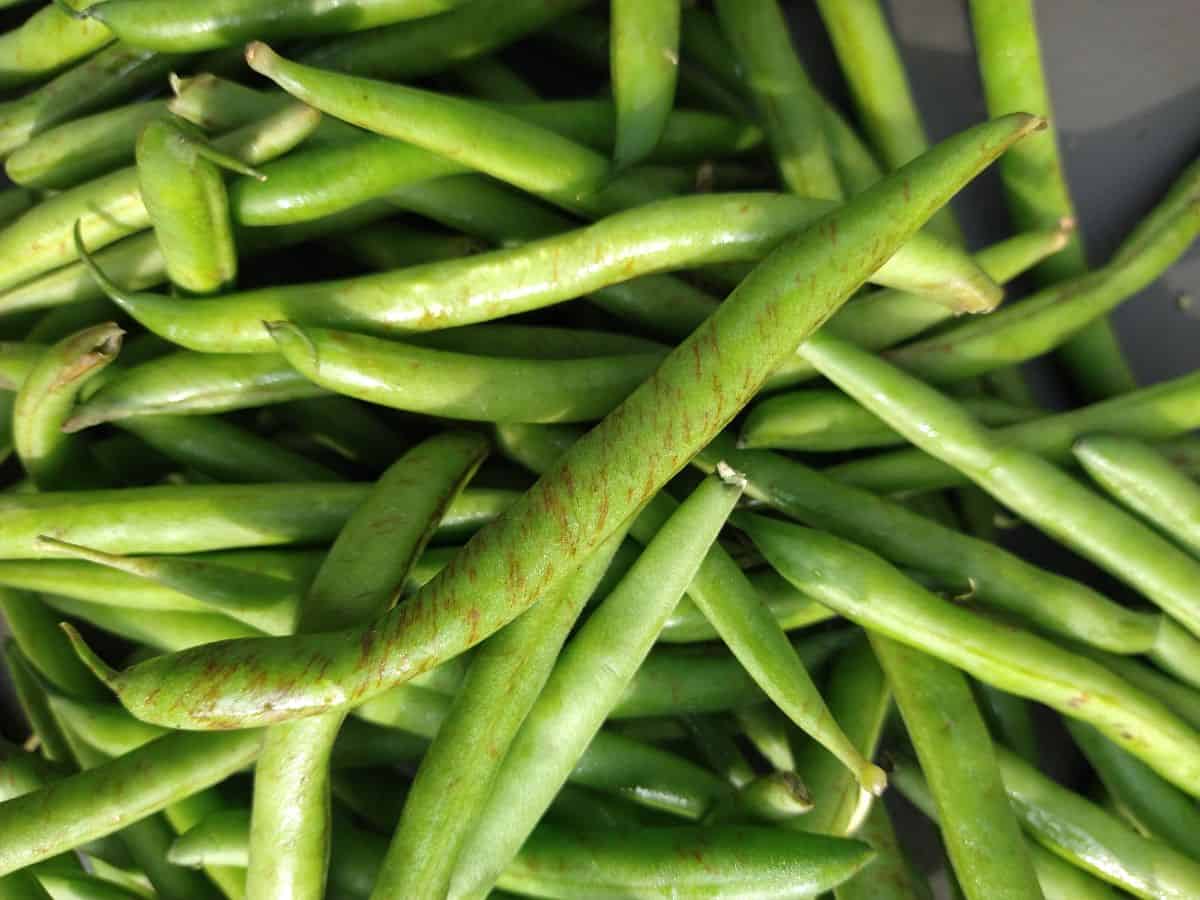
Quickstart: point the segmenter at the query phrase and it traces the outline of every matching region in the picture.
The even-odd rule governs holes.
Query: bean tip
[[[721,460],[717,464],[715,471],[719,478],[727,485],[735,488],[740,491],[744,491],[748,482],[747,476],[735,469],[725,461]]]
[[[267,70],[273,62],[279,58],[269,45],[262,41],[252,41],[245,47],[245,61],[250,68],[265,75]]]
[[[858,774],[858,781],[863,790],[876,797],[882,796],[888,785],[888,778],[883,769],[873,764],[868,763]]]
[[[109,686],[113,685],[120,673],[105,662],[89,647],[74,626],[67,622],[61,622],[60,626],[66,635],[78,657],[96,676],[100,681]]]

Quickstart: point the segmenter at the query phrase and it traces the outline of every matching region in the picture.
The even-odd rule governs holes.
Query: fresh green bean
[[[1156,698],[1178,716],[1200,730],[1200,693],[1196,689],[1162,673],[1157,669],[1134,660],[1086,647],[1078,647],[1080,651],[1103,665],[1124,680],[1145,693]]]
[[[383,476],[343,528],[301,602],[297,618],[297,633],[320,631],[370,621],[393,605],[396,593],[453,500],[481,464],[489,445],[480,435],[449,433],[427,440],[404,455]],[[324,897],[331,834],[329,760],[347,710],[337,709],[327,714],[269,728],[256,766],[247,891],[254,898]]]
[[[1200,441],[1191,435],[1162,443],[1158,448],[1168,458],[1171,463],[1194,479],[1200,479]]]
[[[165,101],[153,100],[131,104],[70,121],[37,135],[12,153],[5,162],[5,171],[14,183],[42,189],[62,190],[107,173],[132,161],[137,136],[148,123],[164,117],[167,112]]]
[[[127,824],[153,814],[169,804],[216,783],[250,763],[258,751],[261,734],[255,731],[242,731],[223,734],[170,734],[116,759],[0,805],[0,832],[5,838],[0,844],[0,871],[3,875],[66,851],[88,841],[118,831]]]
[[[927,380],[938,383],[957,381],[1030,359],[1055,347],[1159,277],[1190,245],[1200,230],[1200,204],[1193,199],[1131,254],[1093,272],[1050,286],[1019,303],[977,322],[965,324],[890,352],[889,357],[902,367]],[[1193,166],[1172,191],[1182,189],[1192,198],[1200,189],[1200,166]],[[1172,203],[1170,193],[1163,203]]]
[[[90,55],[112,41],[115,36],[101,23],[79,18],[71,14],[70,7],[85,8],[92,0],[74,0],[69,4],[47,4],[19,25],[0,36],[0,90],[8,90],[41,80]]]
[[[207,294],[230,288],[237,276],[237,254],[233,239],[228,200],[221,169],[263,180],[265,176],[205,144],[203,136],[189,126],[160,119],[149,122],[141,131],[136,144],[136,164],[140,196],[165,261],[168,276],[175,286],[190,294]],[[83,241],[77,234],[76,243]]]
[[[413,677],[472,646],[514,619],[613,533],[731,420],[777,365],[971,176],[1039,121],[1028,117],[1014,117],[981,125],[948,140],[784,244],[699,328],[666,358],[653,377],[579,442],[494,525],[481,531],[447,569],[414,596],[365,631],[374,637],[365,655],[361,628],[325,634],[218,644],[134,666],[123,673],[107,672],[109,684],[136,716],[158,723],[194,727],[271,722],[324,711],[355,695],[362,700]],[[299,663],[315,650],[331,663],[319,680]],[[200,675],[212,660],[226,673],[223,689],[214,698],[209,677]],[[288,684],[289,709],[273,709],[278,684]],[[0,524],[0,552],[6,532],[15,533],[11,512]],[[536,557],[517,548],[540,547]],[[475,605],[481,590],[489,603]],[[859,769],[869,784],[872,769]],[[810,700],[802,721],[816,706]]]
[[[35,195],[27,189],[16,187],[11,187],[0,190],[0,226],[6,225],[30,208],[36,201]]]
[[[1060,786],[1003,748],[996,750],[1006,791],[1023,825],[1039,843],[1078,866],[1138,897],[1151,898],[1194,896],[1200,888],[1200,864],[1160,842],[1143,838],[1117,819],[1085,799]]]
[[[1007,801],[992,742],[965,677],[945,663],[879,635],[872,635],[871,643],[893,691],[908,734],[914,744],[937,806],[942,835],[954,868],[956,880],[968,898],[1027,897],[1042,898],[1020,828]],[[987,853],[978,852],[986,844]]]
[[[833,664],[826,693],[831,712],[847,735],[868,759],[875,756],[891,704],[891,692],[871,648],[861,638],[840,653]],[[846,770],[825,750],[814,743],[802,746],[797,753],[797,767],[814,796],[814,807],[810,813],[789,825],[795,829],[839,836],[855,835],[872,807],[881,805],[848,776]]]
[[[1158,441],[1180,435],[1200,426],[1200,376],[1193,373],[1117,397],[1063,413],[1044,416],[1030,422],[997,430],[996,437],[1008,444],[1037,454],[1057,464],[1072,461],[1071,448],[1080,437],[1092,433],[1110,433]],[[919,449],[905,449],[859,461],[844,463],[825,471],[840,481],[880,493],[893,493],[930,490],[966,483],[966,479],[956,470]]]
[[[1116,436],[1097,435],[1083,438],[1074,445],[1073,452],[1083,467],[1095,481],[1117,500],[1194,553],[1200,554],[1200,485],[1174,467],[1166,458],[1140,441]]]
[[[717,0],[716,9],[723,31],[733,50],[742,77],[761,118],[783,182],[789,190],[802,195],[837,200],[842,198],[839,181],[824,138],[819,101],[791,43],[789,29],[776,0]]]
[[[22,97],[0,103],[0,156],[6,157],[36,134],[82,114],[98,110],[139,92],[164,77],[182,58],[157,53],[118,42],[106,48]]]
[[[790,822],[812,810],[812,798],[803,782],[794,771],[778,771],[753,778],[739,789],[735,806],[736,814],[757,822],[772,823]]]
[[[161,611],[151,618],[136,610],[104,603],[95,603],[64,596],[46,594],[42,596],[43,601],[60,615],[81,620],[129,641],[135,642],[167,652],[177,652],[216,641],[261,636],[262,629],[251,626],[222,613]]]
[[[970,11],[986,102],[991,115],[1020,110],[1053,118],[1052,106],[1044,74],[1032,0],[971,0]],[[1000,170],[1012,219],[1020,229],[1044,227],[1076,218],[1053,130],[1048,130],[1001,161]],[[1059,354],[1070,371],[1073,381],[1093,399],[1116,396],[1136,389],[1137,385],[1109,323],[1098,317],[1061,346]],[[1082,239],[1077,233],[1062,253],[1043,264],[1034,275],[1047,284],[1081,275],[1088,269]]]
[[[1028,705],[1025,700],[980,682],[973,682],[972,686],[985,721],[996,739],[1028,761],[1036,764],[1039,759],[1039,751],[1035,725]]]
[[[97,474],[89,463],[87,448],[79,439],[63,433],[62,426],[72,411],[79,395],[86,385],[114,361],[120,349],[123,332],[115,323],[109,322],[76,333],[51,346],[33,367],[17,392],[13,413],[13,436],[15,449],[27,474],[41,490],[57,490],[97,486]]]
[[[683,198],[655,203],[558,236],[476,256],[339,281],[263,289],[210,299],[182,301],[149,294],[111,293],[112,299],[150,330],[182,346],[206,352],[256,353],[275,349],[262,321],[278,321],[385,334],[433,330],[475,323],[547,306],[644,274],[701,263],[761,257],[785,237],[830,208],[822,202],[783,195],[733,194]],[[941,252],[919,236],[908,253],[899,253],[871,276],[874,280],[927,291],[940,285],[940,296],[956,297],[963,303],[990,302],[991,280],[973,268],[953,272],[929,267]],[[572,259],[587,260],[587,266],[567,266]]]
[[[35,671],[55,688],[80,698],[99,699],[104,695],[89,672],[80,668],[63,652],[67,647],[56,617],[38,597],[15,590],[2,590],[0,594],[0,604],[8,631],[13,637],[23,656],[32,666]]]
[[[616,141],[613,156],[615,165],[620,169],[639,162],[649,156],[662,137],[675,96],[680,36],[680,4],[675,0],[617,0],[612,5],[611,67],[613,92],[617,113]]]
[[[738,437],[739,447],[795,450],[813,452],[833,452],[901,444],[906,440],[879,419],[839,391],[813,389],[772,396],[754,405],[745,419]],[[987,426],[1000,426],[1029,421],[1040,416],[1040,410],[1017,406],[989,397],[963,398],[963,407]]]
[[[770,570],[749,573],[749,578],[755,590],[783,630],[790,631],[826,621],[836,615],[798,592],[788,583]],[[691,643],[718,639],[717,632],[695,603],[685,596],[665,624],[658,640],[665,643]]]
[[[882,803],[875,803],[855,835],[877,853],[872,862],[854,877],[835,888],[835,900],[932,900],[932,894],[928,884],[917,872],[899,844],[888,812]],[[1052,898],[1048,896],[1046,900],[1066,900],[1066,898]]]
[[[395,221],[385,221],[339,236],[334,243],[336,248],[374,271],[384,271],[423,263],[464,257],[485,249],[474,238],[464,235],[432,232]]]
[[[632,568],[565,647],[531,709],[523,720],[495,776],[489,796],[459,854],[450,885],[450,895],[484,897],[528,837],[649,652],[664,620],[691,582],[745,486],[734,471],[722,468],[718,476],[704,481],[663,525]],[[380,898],[395,890],[394,883],[382,877],[376,892]]]
[[[1045,703],[1063,714],[1092,724],[1119,745],[1137,756],[1170,781],[1193,795],[1200,792],[1200,784],[1194,764],[1200,757],[1190,746],[1200,742],[1197,733],[1156,700],[1092,661],[1024,631],[998,624],[933,596],[866,550],[821,532],[758,517],[746,517],[738,521],[778,571],[803,590],[861,625],[958,667],[982,681],[1019,696]]]
[[[3,646],[4,661],[10,684],[42,756],[51,763],[63,765],[65,771],[70,771],[66,765],[71,759],[71,753],[62,730],[50,707],[48,697],[42,681],[32,664],[24,654],[14,639],[8,637]],[[4,793],[0,793],[0,802],[41,787],[41,783],[27,778],[8,787],[10,774],[16,779],[17,773],[7,759],[4,766],[5,778],[0,783],[6,787]]]
[[[116,885],[108,881],[81,873],[73,875],[57,872],[39,872],[36,877],[42,888],[48,891],[48,894],[21,895],[37,897],[49,896],[56,900],[144,900],[144,895],[127,888]]]
[[[1200,608],[1193,587],[1200,582],[1200,563],[1133,518],[1036,455],[1002,443],[961,409],[953,400],[898,369],[838,339],[816,334],[800,350],[829,378],[926,451],[951,464],[1021,516],[1139,590],[1191,632],[1200,636]]]
[[[423,333],[406,337],[404,342],[438,350],[503,358],[546,360],[576,360],[580,358],[661,354],[668,349],[660,343],[633,335],[600,331],[514,324],[501,322]]]
[[[569,360],[502,359],[421,348],[382,339],[317,328],[304,328],[281,321],[266,324],[283,357],[301,374],[327,389],[379,405],[448,418],[506,422],[587,421],[605,416],[655,370],[664,353],[629,354]]]
[[[522,75],[496,55],[476,58],[454,68],[452,75],[471,95],[481,99],[497,102],[517,103],[536,102],[540,100],[539,94]]]
[[[289,0],[265,5],[257,0],[225,0],[219,3],[170,0],[102,0],[81,11],[82,18],[101,23],[123,40],[137,46],[167,52],[193,52],[239,45],[250,39],[270,37],[305,37],[367,30],[449,11],[466,0],[357,0],[352,4],[329,0]]]

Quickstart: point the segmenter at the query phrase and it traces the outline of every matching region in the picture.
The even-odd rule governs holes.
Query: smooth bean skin
[[[611,69],[614,99],[617,112],[616,142],[613,154],[615,166],[621,168],[637,163],[649,156],[661,137],[671,108],[674,104],[678,62],[680,19],[680,4],[672,0],[617,0],[612,7]]]
[[[14,639],[8,638],[3,644],[4,670],[9,678],[13,694],[17,700],[33,737],[37,738],[41,755],[49,762],[63,767],[63,773],[68,774],[73,771],[71,751],[62,729],[50,708],[45,685]],[[13,794],[0,793],[0,800],[7,800],[41,786],[25,778],[24,783],[13,784]]]
[[[718,476],[707,478],[674,512],[621,581],[568,642],[508,750],[475,826],[462,848],[450,887],[451,896],[484,897],[531,833],[647,655],[665,618],[690,584],[742,492],[744,483],[734,471],[723,469]]]
[[[1090,476],[1113,497],[1195,554],[1200,555],[1200,486],[1152,448],[1139,441],[1120,437],[1097,435],[1083,438],[1074,445],[1073,453]]]
[[[130,44],[164,52],[194,52],[238,45],[250,39],[317,36],[365,30],[447,12],[466,0],[358,0],[350,4],[337,0],[292,0],[264,5],[256,0],[219,0],[215,2],[180,2],[176,0],[103,0],[83,10],[84,19],[93,19]]]
[[[84,601],[65,596],[43,595],[44,603],[63,616],[81,620],[129,641],[139,643],[167,652],[181,651],[215,641],[261,636],[264,631],[222,613],[160,611],[152,618],[137,610],[107,604]]]
[[[1006,792],[1023,825],[1036,841],[1076,865],[1138,897],[1147,898],[1182,898],[1194,896],[1200,888],[1200,864],[1163,843],[1142,837],[1115,817],[1078,795],[1060,786],[1003,748],[996,749]]]
[[[904,444],[905,439],[868,411],[840,392],[832,390],[806,390],[769,397],[753,406],[744,421],[738,439],[739,446],[748,449],[782,449],[815,452],[832,452]],[[990,426],[1009,425],[1037,418],[1042,411],[1018,406],[992,397],[963,398],[964,407],[983,423]]]
[[[304,376],[328,390],[379,405],[448,418],[504,422],[566,422],[594,420],[607,414],[654,371],[664,354],[656,353],[563,360],[506,359],[433,350],[361,335],[275,322],[267,325],[283,357]]]
[[[131,104],[64,123],[36,136],[12,153],[5,162],[6,173],[13,182],[33,188],[62,190],[107,173],[133,160],[137,136],[147,123],[166,116],[166,101],[153,100]]]
[[[582,439],[493,525],[476,534],[450,566],[406,602],[368,628],[215,645],[137,665],[108,680],[129,710],[147,721],[189,728],[244,726],[311,714],[368,697],[413,677],[472,646],[516,617],[576,564],[613,534],[737,414],[780,361],[836,310],[863,281],[967,180],[1027,131],[1038,126],[1036,118],[1014,117],[977,126],[943,143],[779,247],[690,337],[669,354],[654,375]],[[224,691],[215,697],[201,672],[214,660],[228,673]],[[313,652],[330,663],[323,677],[300,673]],[[276,696],[286,682],[290,709],[275,709]],[[532,560],[517,550],[530,546],[554,549]],[[474,602],[485,586],[491,599],[484,607]]]
[[[103,695],[97,691],[98,686],[89,673],[81,669],[64,653],[65,637],[59,629],[55,615],[39,597],[16,590],[0,590],[0,607],[3,611],[7,630],[20,650],[18,663],[28,663],[38,678],[43,679],[50,687],[81,698],[98,699]]]
[[[800,349],[832,381],[881,416],[916,445],[953,465],[993,496],[1038,527],[1128,583],[1196,635],[1200,635],[1200,606],[1193,587],[1200,582],[1200,562],[1040,457],[1000,442],[948,397],[894,367],[836,338],[817,334]]]
[[[93,53],[114,40],[113,34],[102,24],[71,15],[69,10],[55,4],[48,4],[0,37],[0,90],[6,91],[40,80]],[[82,0],[68,5],[78,8],[87,6],[90,0]]]
[[[771,614],[785,631],[791,631],[828,620],[834,616],[832,612],[799,593],[788,583],[770,571],[748,573],[750,580],[756,592],[766,603]],[[659,639],[661,643],[684,644],[714,640],[718,638],[718,633],[692,600],[685,597],[677,607],[665,625]]]
[[[1089,433],[1112,433],[1156,442],[1183,434],[1200,425],[1200,375],[1193,373],[1071,411],[1041,417],[1027,424],[997,429],[996,438],[1059,463],[1069,462],[1072,457],[1071,449],[1078,439]],[[931,490],[967,483],[967,479],[953,467],[916,448],[908,448],[861,461],[844,463],[826,470],[831,477],[879,493]]]
[[[15,449],[27,474],[41,490],[57,490],[96,486],[98,480],[89,460],[86,447],[77,439],[63,433],[62,426],[74,407],[79,393],[114,361],[121,347],[123,329],[110,322],[75,333],[50,347],[30,371],[17,393],[13,410],[13,439]]]
[[[1091,724],[1189,794],[1200,794],[1200,755],[1188,747],[1200,742],[1196,732],[1159,702],[1092,661],[1034,635],[996,623],[933,596],[866,550],[824,533],[760,517],[743,517],[737,521],[777,570],[800,588],[856,623],[934,656],[1001,690],[1047,704],[1063,714]]]
[[[913,743],[937,805],[942,837],[952,862],[958,884],[968,898],[1027,898],[1038,900],[1042,898],[1021,830],[1006,797],[992,741],[964,675],[941,661],[879,635],[871,635],[871,642],[892,688],[908,734]]]

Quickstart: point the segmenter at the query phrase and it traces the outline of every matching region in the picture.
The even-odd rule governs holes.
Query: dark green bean
[[[17,590],[0,590],[0,604],[8,631],[14,638],[23,655],[38,673],[57,689],[81,698],[100,699],[104,696],[89,672],[80,668],[63,652],[67,646],[58,627],[58,619],[38,597]]]
[[[65,774],[72,770],[66,765],[71,759],[71,752],[61,727],[52,712],[42,680],[27,657],[23,654],[15,640],[9,638],[4,643],[3,652],[6,670],[12,688],[41,755],[50,762],[63,765]],[[10,794],[7,788],[0,796],[0,802],[41,787],[41,782],[36,783],[26,778],[23,784],[14,784]],[[13,771],[6,759],[4,769],[6,776],[0,784],[7,784],[8,772]]]
[[[621,168],[640,162],[650,155],[663,134],[668,116],[674,103],[679,53],[680,27],[680,4],[674,0],[616,0],[611,9],[611,67],[613,92],[617,113],[614,164]]]
[[[476,58],[456,67],[451,75],[473,96],[490,101],[519,103],[539,101],[540,96],[524,77],[496,55]]]
[[[347,232],[333,241],[336,248],[373,271],[384,271],[422,263],[465,257],[485,248],[473,238],[465,235],[432,232],[395,221],[375,223],[367,228]]]

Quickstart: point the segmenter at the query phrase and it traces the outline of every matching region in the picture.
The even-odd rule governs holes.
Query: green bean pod
[[[1119,820],[1087,800],[1060,786],[1003,748],[996,749],[1006,792],[1024,826],[1036,841],[1099,878],[1141,898],[1190,897],[1200,890],[1200,864],[1161,842],[1143,838]]]
[[[749,573],[749,578],[756,592],[766,604],[772,616],[784,631],[791,631],[822,622],[834,617],[834,613],[797,591],[787,582],[771,570]],[[660,634],[659,642],[684,644],[718,639],[716,630],[692,600],[685,597],[671,615]]]
[[[927,777],[937,807],[942,836],[954,868],[956,880],[968,898],[1042,898],[1020,828],[1007,799],[991,739],[965,676],[941,661],[876,634],[870,639],[896,697],[896,702]],[[987,853],[978,852],[986,843]]]
[[[71,770],[67,764],[71,759],[71,752],[62,729],[50,707],[47,693],[41,680],[32,665],[11,637],[4,642],[3,651],[5,671],[10,679],[9,683],[33,737],[37,740],[40,755],[50,763],[63,766],[65,775]],[[0,802],[37,789],[43,783],[34,779],[36,773],[25,773],[28,777],[22,778],[21,767],[15,767],[6,759],[4,768],[5,776],[0,782],[4,789],[0,794]]]
[[[517,617],[571,569],[613,534],[739,412],[775,367],[842,304],[848,296],[968,180],[1013,141],[1040,124],[1030,117],[1014,117],[981,125],[943,143],[779,247],[697,330],[669,354],[655,374],[579,442],[494,525],[478,533],[449,567],[406,602],[367,629],[219,644],[140,664],[120,673],[106,671],[108,682],[135,716],[157,723],[199,728],[271,722],[324,711],[354,696],[363,701],[469,648]],[[224,689],[215,697],[201,674],[213,660],[227,673]],[[319,679],[299,663],[313,651],[328,655],[330,666]],[[278,710],[272,700],[281,681],[287,681],[291,706]],[[552,548],[532,559],[516,551],[528,546]],[[0,522],[0,550],[10,526],[11,514]],[[490,599],[486,605],[474,605],[481,589]],[[365,656],[363,634],[373,636]]]
[[[523,76],[496,55],[473,59],[453,69],[453,76],[472,96],[490,101],[521,103],[538,101],[540,97],[536,90]]]
[[[825,140],[818,98],[792,46],[788,27],[776,0],[718,0],[716,10],[722,29],[732,48],[747,89],[759,112],[783,182],[789,190],[802,195],[837,200],[842,198],[839,181]]]
[[[1074,445],[1073,452],[1083,467],[1095,481],[1120,502],[1195,554],[1200,554],[1200,485],[1173,466],[1167,459],[1150,447],[1136,440],[1112,436],[1098,435],[1083,438]]]
[[[615,165],[620,168],[635,164],[648,157],[660,140],[675,98],[680,32],[680,4],[674,0],[616,0],[612,6],[611,66],[613,91],[617,114],[616,142],[613,156]]]
[[[1195,635],[1200,635],[1200,606],[1193,587],[1200,582],[1200,562],[1040,457],[1002,443],[961,409],[953,400],[898,369],[838,339],[817,334],[800,349],[828,377],[920,447],[956,467],[1012,510],[1134,587]]]
[[[1004,691],[1047,704],[1063,714],[1090,723],[1123,748],[1137,756],[1170,781],[1193,796],[1200,792],[1200,756],[1191,746],[1200,743],[1197,733],[1157,701],[1085,657],[1063,650],[1045,639],[996,623],[933,596],[869,552],[824,533],[759,517],[744,517],[737,524],[748,529],[757,546],[786,578],[856,623],[947,662]]]
[[[759,259],[788,235],[830,209],[824,202],[783,195],[727,194],[662,201],[606,218],[596,224],[513,248],[379,274],[316,284],[268,288],[197,301],[111,291],[111,298],[148,329],[184,347],[210,353],[257,353],[275,349],[261,322],[278,321],[388,335],[440,329],[481,322],[558,303],[640,275],[709,262]],[[993,298],[994,283],[968,261],[967,269],[930,268],[941,255],[940,245],[918,237],[869,276],[875,281],[928,291],[938,285],[938,295],[958,298],[957,302],[990,304]],[[568,265],[574,259],[587,265]]]
[[[722,468],[718,476],[706,479],[668,519],[627,574],[567,644],[513,740],[492,784],[491,792],[457,858],[449,893],[454,896],[484,897],[533,830],[646,657],[667,615],[690,584],[745,486],[735,472]],[[382,877],[377,896],[385,897],[395,884]]]
[[[160,54],[118,42],[106,48],[22,97],[0,103],[0,157],[6,157],[36,134],[80,115],[101,109],[143,90],[166,76],[173,66],[181,62],[181,57]]]
[[[17,393],[13,411],[13,444],[27,474],[41,490],[56,490],[96,486],[98,480],[89,460],[87,449],[78,439],[63,433],[62,426],[71,413],[79,395],[86,385],[114,361],[120,349],[123,332],[115,323],[109,322],[71,335],[49,348],[28,374]]]
[[[0,603],[8,631],[13,637],[23,656],[38,674],[53,687],[77,697],[95,699],[103,696],[94,680],[87,671],[79,668],[62,652],[67,647],[54,615],[40,598],[18,591],[6,590],[0,593]]]
[[[75,0],[69,4],[48,4],[28,18],[19,26],[0,36],[0,90],[8,91],[45,78],[90,55],[115,39],[112,32],[101,23],[89,21],[71,14],[70,6],[85,8],[91,0]]]
[[[750,449],[782,449],[815,452],[832,452],[904,444],[904,438],[854,401],[837,390],[805,390],[770,397],[754,405],[744,421],[738,437],[738,446]],[[1023,422],[1039,417],[1041,410],[1018,406],[990,397],[963,398],[963,407],[987,426],[1000,426]]]
[[[5,170],[13,182],[35,188],[54,190],[63,190],[107,173],[132,161],[137,137],[148,123],[165,116],[167,112],[166,101],[153,100],[131,104],[70,121],[37,135],[11,154],[5,162]]]
[[[382,271],[430,262],[464,257],[484,249],[473,237],[457,234],[436,233],[397,222],[386,221],[377,223],[364,229],[347,232],[335,241],[336,248],[373,271]]]
[[[1200,729],[1200,693],[1196,688],[1186,685],[1154,668],[1134,660],[1086,647],[1079,647],[1080,651],[1109,669],[1125,681],[1158,700],[1175,714],[1195,728]]]
[[[1079,438],[1090,433],[1109,433],[1156,441],[1178,436],[1200,426],[1200,375],[1192,373],[1114,398],[1066,412],[1041,417],[1025,425],[1017,425],[996,430],[996,439],[1060,463],[1071,462],[1072,447]],[[919,449],[911,448],[831,467],[826,471],[840,481],[880,493],[918,492],[963,484],[968,480],[954,468]]]
[[[166,652],[178,652],[216,641],[248,638],[263,635],[262,629],[246,624],[223,613],[160,611],[151,618],[141,611],[108,604],[83,601],[65,596],[43,595],[43,601],[62,616],[81,620],[121,638]]]
[[[48,895],[34,894],[33,897],[50,896],[57,900],[142,900],[144,895],[95,876],[90,876],[83,873],[76,875],[59,872],[39,872],[36,877],[42,887],[50,892]],[[32,895],[20,895],[26,897]]]
[[[10,187],[0,190],[0,226],[6,225],[33,206],[36,201],[34,193],[23,188]]]
[[[166,263],[167,275],[175,286],[190,294],[207,294],[230,288],[236,278],[237,259],[222,168],[261,179],[266,177],[236,160],[205,145],[201,135],[164,119],[152,121],[143,129],[137,141],[136,158],[140,195]]]
[[[539,360],[476,356],[422,348],[355,334],[274,322],[266,324],[283,357],[301,374],[328,390],[379,405],[448,418],[504,422],[571,422],[598,419],[608,413],[653,372],[663,357],[662,353],[629,354],[568,360]]]
[[[239,45],[250,39],[319,36],[365,30],[446,12],[462,4],[465,0],[358,0],[350,5],[334,0],[293,0],[265,5],[257,0],[223,0],[219,3],[193,2],[180,3],[173,0],[102,0],[81,11],[81,17],[101,23],[121,39],[137,46],[165,52],[194,52]]]
[[[855,836],[870,846],[877,853],[871,863],[855,876],[834,889],[836,900],[932,900],[932,894],[928,884],[915,869],[898,841],[889,815],[883,803],[875,803]],[[1048,896],[1046,900],[1068,900],[1065,898]]]
[[[151,226],[149,216],[139,190],[137,169],[128,167],[64,192],[39,205],[0,232],[0,259],[4,259],[5,273],[0,282],[6,289],[78,259],[74,231],[78,223],[85,245],[94,250]],[[308,136],[320,120],[320,114],[300,104],[292,104],[272,116],[217,139],[214,146],[252,165],[285,153]],[[38,251],[30,253],[31,244]]]

